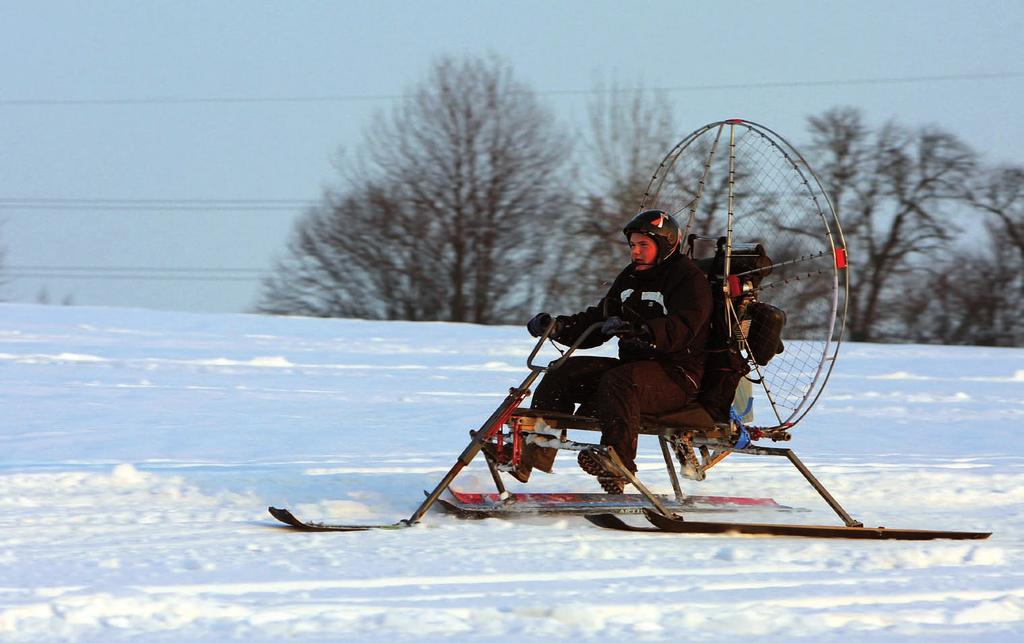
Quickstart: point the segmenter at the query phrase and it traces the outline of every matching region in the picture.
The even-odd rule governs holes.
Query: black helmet
[[[678,225],[674,218],[662,210],[646,210],[636,215],[622,230],[627,239],[633,233],[641,233],[654,240],[658,248],[657,263],[659,264],[678,250],[681,233]]]

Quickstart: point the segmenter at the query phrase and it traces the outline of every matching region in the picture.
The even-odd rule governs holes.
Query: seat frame
[[[734,422],[714,423],[706,410],[695,403],[683,409],[659,416],[643,415],[639,433],[657,437],[676,501],[682,502],[686,500],[673,460],[673,453],[678,461],[681,475],[691,480],[700,481],[705,479],[707,471],[733,453],[756,456],[773,456],[786,458],[848,527],[862,527],[862,523],[854,519],[828,491],[791,449],[748,444],[737,447],[739,428]],[[595,418],[551,411],[525,408],[512,410],[500,431],[494,436],[500,460],[502,449],[511,448],[512,453],[508,463],[500,464],[488,457],[484,457],[500,498],[511,497],[499,473],[511,471],[522,463],[523,450],[527,444],[572,451],[591,449],[602,458],[605,467],[623,476],[662,514],[671,515],[658,498],[622,462],[614,450],[597,444],[569,439],[568,430],[600,431],[600,422]],[[752,430],[758,438],[769,438],[776,442],[791,438],[785,430]]]

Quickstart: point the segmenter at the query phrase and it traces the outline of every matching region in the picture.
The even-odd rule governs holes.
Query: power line
[[[98,272],[111,271],[115,272],[132,271],[160,273],[264,273],[267,269],[253,268],[202,268],[129,266],[63,266],[41,265],[10,265],[3,269],[8,270],[35,271],[68,271],[72,272],[83,271],[91,271]]]
[[[39,210],[43,211],[64,210],[71,210],[94,211],[98,210],[119,211],[134,211],[151,212],[174,211],[192,212],[201,211],[222,211],[226,212],[263,211],[279,212],[284,211],[294,211],[297,207],[277,206],[238,206],[234,207],[224,206],[174,206],[170,205],[162,206],[131,206],[103,205],[99,204],[93,205],[60,205],[56,204],[24,205],[6,205],[0,204],[0,210]]]
[[[166,211],[289,211],[303,210],[316,206],[318,202],[305,199],[139,199],[117,198],[110,199],[92,198],[45,198],[28,197],[24,198],[0,198],[0,210],[83,210],[94,211],[98,210],[119,211],[127,210],[156,212]]]
[[[0,199],[0,203],[10,202],[15,203],[21,202],[62,203],[130,203],[153,204],[171,203],[222,204],[278,203],[291,204],[300,203],[309,203],[308,199],[261,198],[257,199],[245,199],[241,198],[221,199],[169,198],[70,198],[28,197],[7,197]]]
[[[675,92],[680,91],[698,91],[813,87],[823,86],[909,84],[933,82],[945,82],[963,80],[984,80],[1018,78],[1024,77],[1024,72],[993,72],[989,73],[955,74],[943,75],[888,77],[883,77],[852,79],[830,79],[799,81],[770,81],[750,83],[729,83],[662,87],[651,88],[651,91]],[[632,89],[616,89],[612,90],[553,90],[540,92],[536,94],[581,94],[604,93],[629,93]]]
[[[405,95],[392,94],[370,95],[348,94],[334,95],[221,97],[162,97],[85,99],[71,98],[27,99],[0,99],[0,107],[132,106],[159,105],[237,104],[309,103],[330,103],[392,101],[406,98]],[[1024,72],[1000,72],[838,79],[827,79],[800,81],[772,81],[749,83],[723,83],[659,87],[649,89],[661,92],[684,92],[840,86],[889,85],[960,81],[1009,79],[1024,77]],[[540,96],[567,96],[631,92],[633,89],[552,89],[531,92]]]
[[[114,281],[169,281],[210,282],[248,282],[259,281],[271,271],[265,269],[245,268],[174,268],[163,267],[63,266],[41,265],[15,265],[5,267],[0,273],[0,277],[7,279],[42,279]]]
[[[6,272],[0,273],[0,277],[12,279],[84,279],[92,281],[170,281],[179,282],[183,281],[194,282],[250,282],[259,281],[263,278],[258,276],[244,277],[219,276],[157,275],[121,274],[94,274],[30,273]]]

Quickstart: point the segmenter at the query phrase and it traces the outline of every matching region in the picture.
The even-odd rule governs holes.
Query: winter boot
[[[596,477],[602,488],[609,494],[622,494],[627,481],[625,477],[617,474],[605,465],[605,457],[597,448],[591,447],[580,452],[577,458],[579,466],[587,473]]]

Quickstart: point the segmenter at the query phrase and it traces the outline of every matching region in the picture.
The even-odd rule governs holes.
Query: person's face
[[[652,268],[655,264],[657,257],[657,244],[649,237],[640,233],[635,232],[630,234],[629,240],[630,256],[636,270],[646,270]]]

